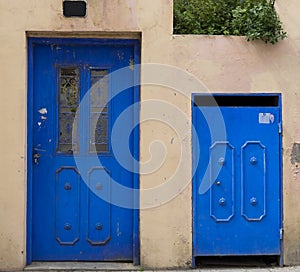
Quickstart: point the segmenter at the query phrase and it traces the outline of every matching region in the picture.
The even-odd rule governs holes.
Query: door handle
[[[34,153],[33,158],[35,164],[38,164],[38,161],[41,156],[39,153]]]

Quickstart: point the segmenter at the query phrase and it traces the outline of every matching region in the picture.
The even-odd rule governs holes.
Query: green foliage
[[[282,24],[278,16],[274,7],[274,0],[174,0],[174,34],[199,34],[222,35],[237,35],[246,36],[248,41],[258,39],[260,39],[267,43],[269,42],[273,44],[286,37],[286,33],[283,31]]]

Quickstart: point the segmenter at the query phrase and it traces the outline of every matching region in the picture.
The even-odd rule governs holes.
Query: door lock
[[[41,156],[42,155],[38,152],[43,152],[47,151],[42,149],[36,148],[34,148],[33,156],[34,164],[38,164],[39,160],[39,159]]]
[[[34,162],[36,164],[38,164],[38,161],[41,156],[39,153],[35,153],[33,156]]]

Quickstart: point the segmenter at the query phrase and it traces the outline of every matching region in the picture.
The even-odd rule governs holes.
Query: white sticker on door
[[[259,123],[262,124],[267,124],[274,123],[274,115],[270,113],[259,113]]]

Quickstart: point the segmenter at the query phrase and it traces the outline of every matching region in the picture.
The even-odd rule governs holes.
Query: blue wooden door
[[[135,76],[133,67],[126,68],[118,77],[110,75],[117,70],[134,63],[136,54],[137,41],[103,41],[91,40],[83,42],[78,40],[46,40],[30,39],[30,60],[32,95],[29,99],[29,150],[29,157],[32,151],[32,159],[29,168],[32,180],[30,191],[31,203],[29,203],[31,222],[30,228],[31,260],[36,261],[82,260],[93,261],[130,261],[134,259],[134,238],[137,234],[135,230],[136,214],[133,208],[136,197],[131,189],[122,194],[114,189],[113,182],[130,189],[134,187],[135,174],[132,170],[134,162],[133,157],[137,154],[134,148],[138,129],[133,127],[135,115],[132,106],[137,96],[133,82]],[[126,109],[126,116],[122,120],[122,126],[134,130],[125,142],[110,137],[117,119]],[[116,152],[122,154],[122,160],[127,162],[127,168],[120,164],[115,155]],[[122,199],[122,207],[116,204],[116,199]],[[120,138],[123,131],[118,131]],[[122,86],[127,86],[121,92]]]
[[[225,97],[226,104],[220,100],[220,108],[201,102],[206,98],[199,96],[195,101],[193,109],[193,121],[198,137],[194,137],[194,159],[198,157],[200,162],[196,166],[196,173],[193,180],[194,192],[194,256],[247,255],[280,255],[281,218],[280,151],[280,127],[281,121],[279,104],[267,102],[273,99],[278,100],[278,96],[255,97]],[[225,133],[221,133],[221,121],[217,118],[223,118]],[[233,100],[239,100],[237,104]],[[237,105],[242,102],[242,106]]]

